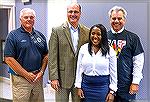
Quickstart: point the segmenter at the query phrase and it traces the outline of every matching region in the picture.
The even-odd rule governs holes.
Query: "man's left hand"
[[[132,83],[130,86],[130,88],[129,92],[131,95],[136,94],[137,94],[137,93],[139,89],[139,85],[137,84]]]

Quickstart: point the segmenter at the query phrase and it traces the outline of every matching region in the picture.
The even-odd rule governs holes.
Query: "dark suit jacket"
[[[69,27],[67,21],[60,26],[55,28],[52,28],[52,31],[51,36],[49,42],[49,60],[48,64],[49,70],[49,79],[52,80],[58,79],[60,83],[61,87],[66,88],[71,88],[74,84],[76,72],[76,68],[78,52],[81,46],[82,45],[88,42],[89,36],[89,29],[83,25],[79,24],[79,37],[77,51],[75,54],[74,49],[72,41]]]

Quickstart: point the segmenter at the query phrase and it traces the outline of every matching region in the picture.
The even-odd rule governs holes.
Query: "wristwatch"
[[[113,95],[113,96],[117,96],[116,95],[115,91],[111,90],[110,91],[109,93]]]

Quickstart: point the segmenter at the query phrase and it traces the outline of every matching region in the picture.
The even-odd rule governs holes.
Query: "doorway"
[[[0,23],[1,21],[0,26],[0,77],[9,78],[8,67],[4,62],[4,58],[3,56],[4,50],[5,40],[7,36],[8,33],[15,28],[15,23],[14,14],[15,16],[14,11],[14,6],[4,6],[0,5]]]

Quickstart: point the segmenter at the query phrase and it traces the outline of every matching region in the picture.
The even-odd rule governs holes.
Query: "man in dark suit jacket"
[[[71,92],[72,98],[72,102],[79,102],[79,97],[77,96],[76,89],[74,86],[74,85],[76,70],[77,57],[80,46],[88,42],[89,30],[88,28],[81,24],[79,24],[79,21],[81,13],[81,7],[80,5],[76,3],[73,3],[67,7],[67,15],[68,21],[64,23],[60,26],[55,28],[52,28],[52,31],[51,36],[49,42],[49,61],[48,65],[49,69],[49,80],[50,78],[52,88],[56,90],[56,102],[68,102],[69,100],[69,95]]]

